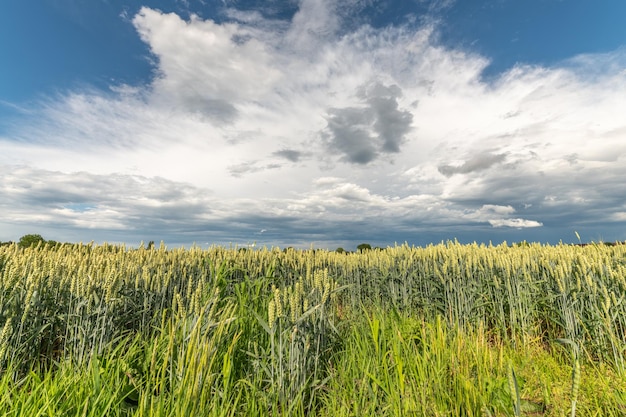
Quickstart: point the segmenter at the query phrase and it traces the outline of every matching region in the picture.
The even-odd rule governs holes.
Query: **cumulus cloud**
[[[489,223],[494,227],[509,227],[521,229],[522,228],[528,228],[539,227],[544,225],[540,222],[518,218],[512,219],[501,219],[489,220]]]
[[[626,104],[625,50],[619,50],[600,56],[581,56],[552,67],[519,65],[487,81],[480,77],[490,58],[440,43],[435,22],[375,28],[366,24],[344,25],[344,16],[365,6],[357,1],[343,3],[303,0],[290,20],[256,12],[227,9],[222,23],[192,15],[188,20],[145,7],[131,20],[140,38],[151,48],[155,74],[141,86],[112,85],[110,91],[79,89],[51,97],[28,110],[0,143],[0,214],[6,224],[49,227],[127,232],[126,238],[152,230],[181,242],[257,238],[276,244],[317,241],[338,242],[368,239],[368,233],[382,243],[473,236],[477,239],[523,231],[529,235],[512,235],[529,240],[550,228],[556,242],[562,230],[603,227],[618,238],[626,204],[626,124],[622,114]],[[451,2],[437,1],[431,7],[452,7]]]
[[[506,206],[501,206],[489,204],[488,204],[481,206],[481,211],[488,213],[492,213],[504,215],[509,214],[515,213],[515,209],[511,206],[510,205]]]
[[[158,70],[153,84],[154,94],[152,98],[163,105],[174,106],[182,110],[205,116],[217,122],[230,122],[238,115],[236,105],[243,100],[250,101],[261,100],[281,77],[280,71],[271,65],[271,55],[266,44],[261,40],[254,38],[251,33],[237,23],[217,24],[210,20],[203,20],[193,15],[188,23],[175,14],[164,14],[158,11],[143,7],[132,21],[142,40],[147,43],[158,62]]]

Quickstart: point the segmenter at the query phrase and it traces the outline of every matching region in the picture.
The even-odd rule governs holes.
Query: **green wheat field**
[[[399,246],[351,253],[270,248],[250,250],[223,247],[176,249],[87,244],[41,245],[25,249],[13,244],[0,247],[0,416],[545,416],[626,416],[626,245],[467,245],[451,242],[424,247]]]

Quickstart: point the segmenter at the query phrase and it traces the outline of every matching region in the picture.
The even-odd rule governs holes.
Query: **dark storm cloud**
[[[447,177],[457,174],[464,174],[486,170],[495,165],[505,160],[506,154],[494,154],[486,152],[476,155],[469,159],[459,166],[448,165],[448,164],[438,166],[438,171],[443,175]]]
[[[364,106],[358,107],[330,108],[327,112],[327,127],[321,134],[331,149],[337,150],[343,154],[342,159],[354,164],[366,164],[373,161],[382,154],[399,153],[406,134],[410,131],[413,117],[409,111],[399,109],[398,99],[403,93],[397,85],[386,86],[378,83],[369,86],[361,88],[356,95]]]

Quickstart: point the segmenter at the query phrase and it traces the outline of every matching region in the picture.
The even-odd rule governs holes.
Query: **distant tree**
[[[155,243],[155,242],[151,240],[151,241],[148,242],[147,250],[148,249],[154,249]]]
[[[42,243],[42,244],[46,242],[44,238],[40,235],[38,234],[28,234],[21,237],[18,243],[18,246],[22,248],[26,248],[28,247],[35,246],[40,243]]]
[[[345,252],[344,248],[340,247],[338,247],[335,251],[335,252],[340,253],[345,253]]]
[[[362,252],[366,250],[370,250],[372,249],[371,245],[366,243],[362,243],[357,246],[357,250],[360,252]]]

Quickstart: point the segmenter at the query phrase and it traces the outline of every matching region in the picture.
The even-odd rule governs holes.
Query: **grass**
[[[625,337],[626,250],[622,245],[581,247],[528,245],[522,247],[463,245],[453,242],[421,248],[398,247],[356,254],[268,249],[254,251],[214,248],[128,250],[124,247],[85,245],[21,249],[14,245],[0,248],[0,414],[10,416],[456,416],[617,416],[626,414]]]

